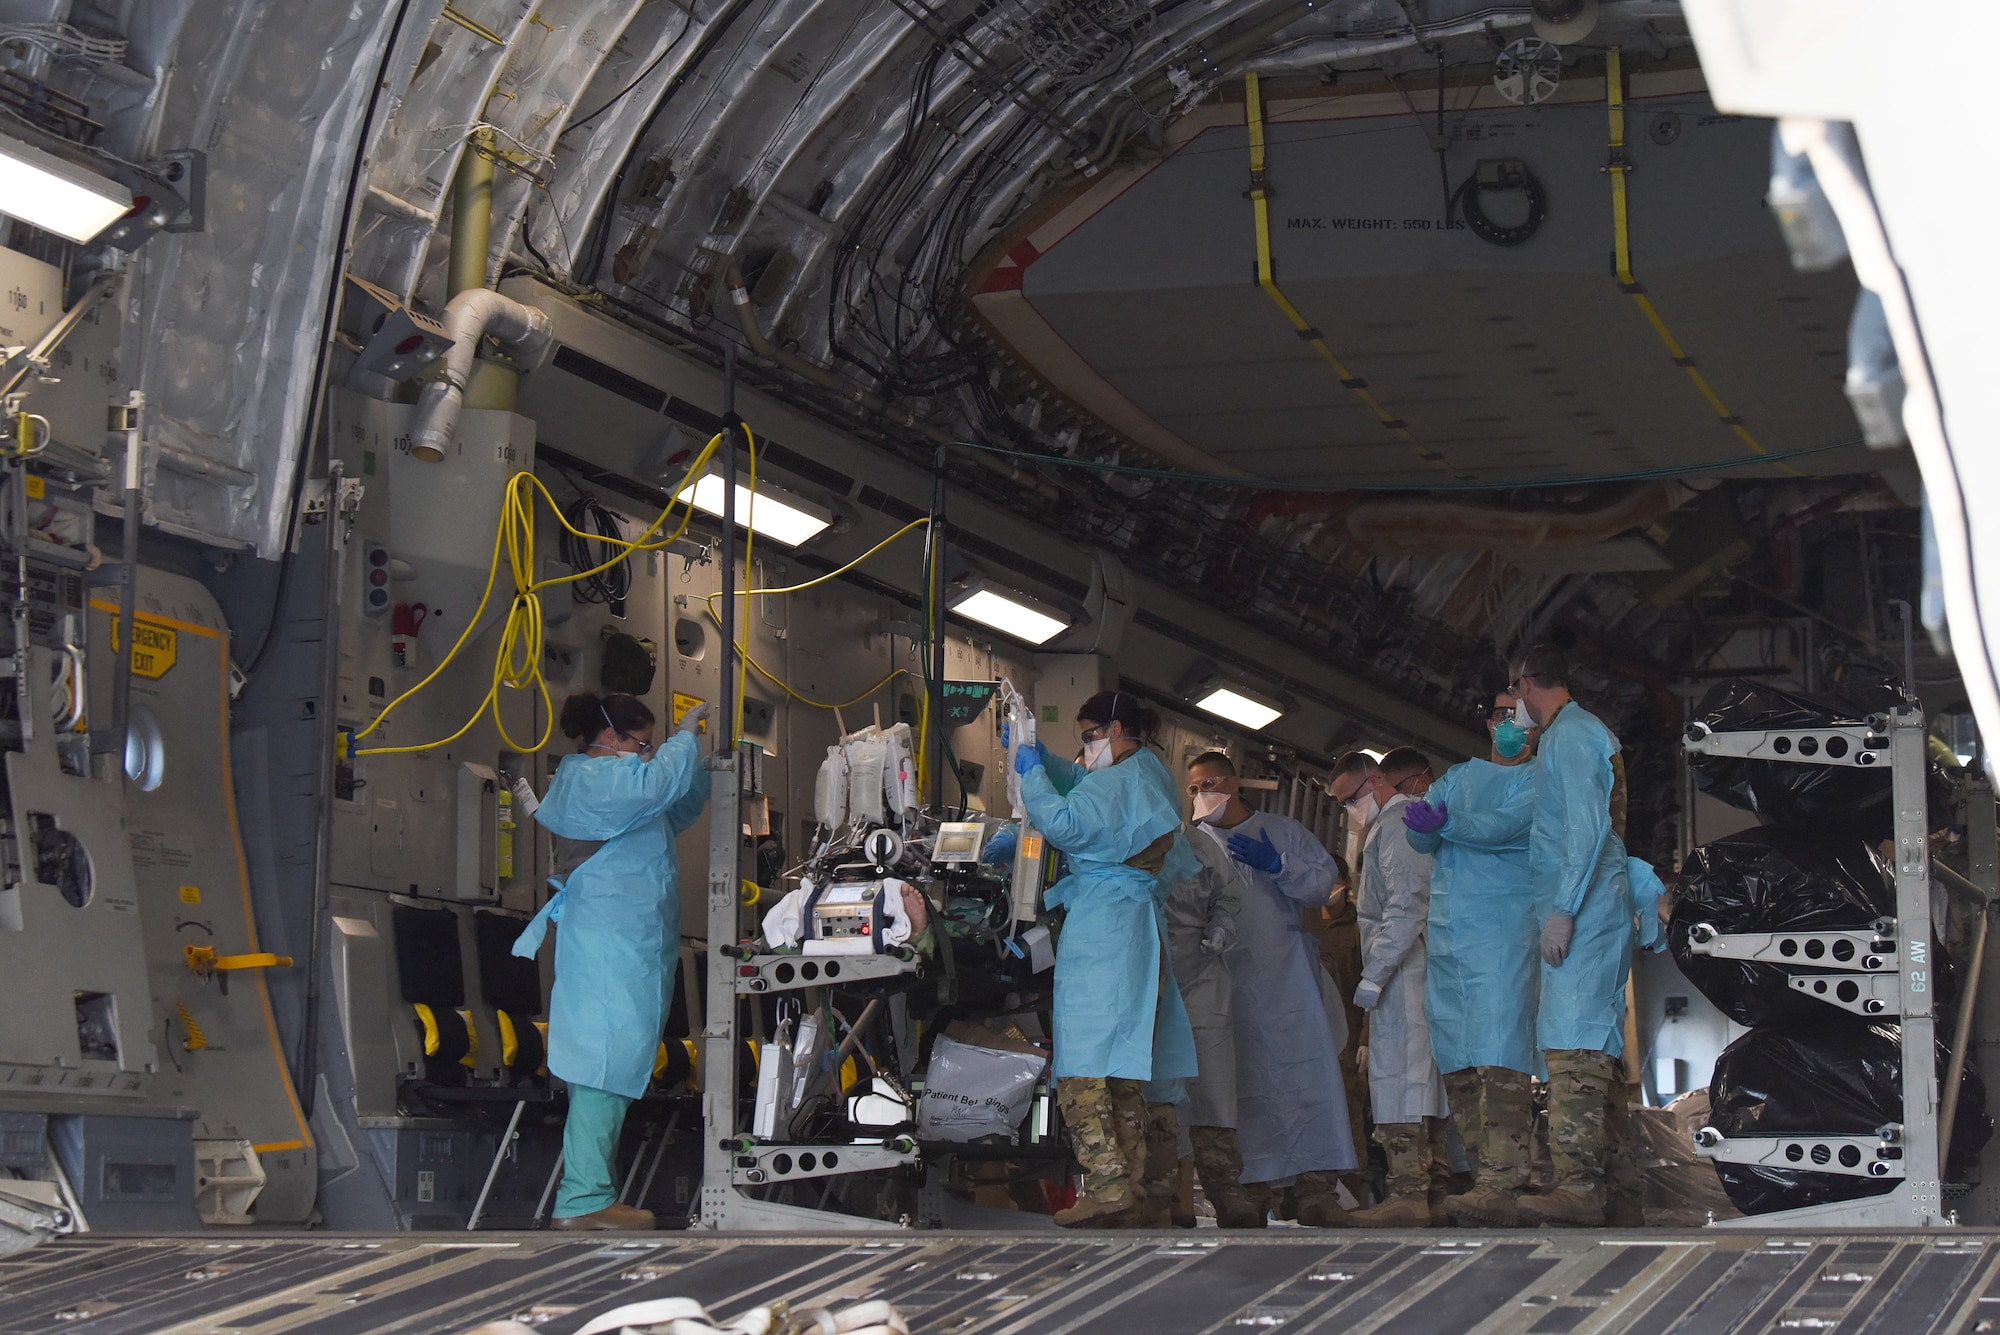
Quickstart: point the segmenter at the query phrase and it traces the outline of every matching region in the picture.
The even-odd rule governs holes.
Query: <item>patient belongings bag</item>
[[[918,1134],[921,1140],[967,1142],[998,1136],[1013,1144],[1033,1100],[1036,1082],[1048,1064],[1048,1055],[1025,1044],[1018,1050],[971,1045],[940,1034],[933,1046],[918,1114]]]

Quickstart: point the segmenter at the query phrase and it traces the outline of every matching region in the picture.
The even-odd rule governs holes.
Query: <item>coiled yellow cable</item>
[[[478,604],[452,648],[424,678],[383,707],[371,723],[355,735],[356,742],[374,733],[400,705],[426,688],[447,669],[479,629],[505,561],[514,585],[512,601],[502,628],[488,691],[465,723],[447,737],[415,745],[358,749],[356,755],[400,754],[434,750],[459,740],[489,712],[507,749],[529,754],[546,747],[554,728],[553,705],[541,670],[545,622],[539,597],[542,590],[599,575],[638,552],[664,550],[685,533],[693,516],[692,494],[678,525],[666,537],[654,538],[674,512],[677,502],[672,499],[637,539],[628,541],[582,531],[570,523],[545,485],[527,470],[508,479],[487,580]],[[537,581],[535,577],[535,496],[544,499],[562,527],[575,536],[621,549],[594,568]],[[509,735],[500,708],[501,688],[536,691],[540,695],[545,721],[540,737],[526,747]],[[669,494],[674,497],[701,476],[722,439],[720,433],[710,439]]]

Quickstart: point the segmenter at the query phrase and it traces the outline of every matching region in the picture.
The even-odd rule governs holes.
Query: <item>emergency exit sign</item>
[[[999,683],[992,681],[947,681],[941,684],[942,707],[946,726],[960,727],[970,723],[982,713],[997,690]]]
[[[136,617],[136,628],[132,650],[132,670],[135,675],[157,680],[176,665],[178,632],[173,628]],[[120,651],[120,617],[112,616],[110,629],[111,647],[114,654]]]

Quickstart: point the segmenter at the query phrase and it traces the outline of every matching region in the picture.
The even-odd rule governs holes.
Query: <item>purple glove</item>
[[[1409,830],[1422,834],[1433,834],[1442,830],[1449,818],[1448,807],[1442,800],[1434,804],[1428,801],[1418,800],[1411,803],[1404,809],[1403,822]]]

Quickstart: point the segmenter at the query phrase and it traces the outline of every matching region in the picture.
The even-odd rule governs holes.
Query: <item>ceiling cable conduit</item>
[[[1488,31],[1528,26],[1532,21],[1532,11],[1525,7],[1482,10],[1477,14],[1449,22],[1408,29],[1392,35],[1363,39],[1323,36],[1305,38],[1254,58],[1245,64],[1246,71],[1267,75],[1281,75],[1314,71],[1339,62],[1372,59],[1396,53],[1445,38],[1477,34]]]
[[[1676,482],[1662,481],[1623,488],[1604,504],[1572,510],[1525,508],[1463,500],[1426,499],[1366,501],[1349,509],[1340,523],[1323,528],[1312,544],[1352,541],[1378,553],[1417,555],[1447,550],[1529,550],[1588,547],[1666,517],[1698,493]]]
[[[890,399],[845,380],[833,371],[787,349],[775,348],[758,323],[741,269],[733,260],[727,270],[728,297],[738,324],[754,354],[779,367],[838,394],[873,413],[900,418],[904,425],[922,432],[926,439],[939,446],[958,445],[958,438],[934,424],[923,421],[908,405],[893,413]],[[1061,498],[1056,488],[1001,456],[975,450],[966,453],[975,463],[1053,503]]]

